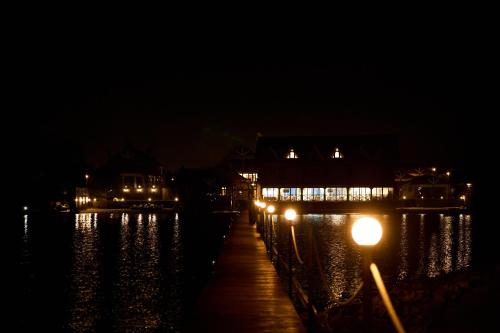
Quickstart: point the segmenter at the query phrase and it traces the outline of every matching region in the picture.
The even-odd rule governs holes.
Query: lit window
[[[332,153],[332,158],[335,159],[341,159],[345,156],[338,150],[340,149],[336,147],[333,154]]]
[[[223,186],[222,188],[221,186],[221,196],[226,196],[227,194],[227,187]]]
[[[328,201],[347,201],[347,188],[343,187],[334,187],[330,188],[326,188],[325,191],[325,200]]]
[[[286,156],[287,159],[297,159],[298,157],[298,156],[294,150],[295,149],[290,149],[287,155]]]
[[[300,201],[301,199],[301,189],[299,188],[281,188],[280,191],[280,200],[285,201]]]
[[[352,201],[370,201],[371,195],[371,189],[368,187],[357,187],[353,188],[349,188],[349,200]]]
[[[263,188],[262,191],[262,195],[263,199],[272,200],[278,200],[278,188]]]
[[[324,199],[325,189],[323,188],[303,188],[302,192],[303,196],[303,201],[323,201]]]
[[[257,174],[258,173],[239,173],[239,175],[240,175],[244,178],[250,180],[252,182],[256,182],[258,177]]]
[[[393,197],[393,188],[391,187],[380,187],[376,188],[372,188],[372,190],[371,194],[372,200],[383,200],[392,199]]]

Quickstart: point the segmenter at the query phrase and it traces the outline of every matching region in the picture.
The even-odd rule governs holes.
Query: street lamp
[[[291,297],[292,293],[292,263],[293,265],[292,258],[292,224],[293,222],[296,218],[297,214],[295,210],[291,208],[290,208],[285,211],[285,212],[284,216],[289,225],[289,237],[288,248],[288,292]]]
[[[382,236],[382,228],[379,221],[374,218],[370,217],[362,217],[356,221],[353,225],[352,230],[352,236],[354,240],[358,245],[367,246],[372,246],[377,244],[380,240]]]
[[[267,212],[271,214],[275,212],[275,207],[273,205],[269,205],[267,208]]]
[[[85,174],[85,177],[86,187],[88,187],[88,184],[89,174]]]
[[[372,286],[370,274],[370,266],[372,259],[372,253],[374,246],[378,244],[382,236],[383,231],[379,221],[372,217],[362,217],[355,222],[352,227],[351,233],[354,240],[360,246],[363,258],[363,269],[362,273],[363,285],[363,315],[365,327],[364,328],[367,333],[371,330],[372,302]]]
[[[285,211],[285,219],[289,222],[291,223],[294,219],[295,221],[296,215],[297,215],[295,210],[290,208]]]

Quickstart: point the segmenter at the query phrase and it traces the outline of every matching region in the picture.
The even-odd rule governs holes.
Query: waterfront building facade
[[[349,209],[353,208],[391,206],[394,198],[394,167],[398,159],[397,140],[390,136],[366,136],[344,137],[330,136],[326,137],[260,137],[257,143],[256,158],[258,169],[259,200],[274,201],[278,204],[294,204],[311,210]]]

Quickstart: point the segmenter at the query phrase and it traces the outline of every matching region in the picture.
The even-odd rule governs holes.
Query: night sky
[[[40,51],[35,58],[26,53],[20,57],[14,82],[16,102],[11,123],[20,134],[14,142],[23,165],[35,165],[41,160],[50,165],[69,155],[82,156],[86,164],[94,168],[105,162],[108,152],[116,152],[128,144],[149,152],[168,168],[209,166],[218,163],[237,145],[254,147],[257,135],[318,135],[393,134],[399,137],[402,162],[435,163],[454,166],[466,163],[466,158],[485,134],[481,129],[490,122],[489,110],[479,106],[486,76],[480,56],[469,53],[456,53],[454,49],[428,47],[423,49],[402,51],[389,56],[373,57],[347,62],[334,57],[326,57],[328,61],[293,61],[278,57],[237,57],[218,48],[216,53],[206,49],[190,48],[179,54],[171,44],[160,54],[144,49],[130,47],[110,51],[114,46],[101,47],[105,41],[102,37],[96,46],[87,40],[85,46],[74,42],[68,45],[57,42],[36,44]]]

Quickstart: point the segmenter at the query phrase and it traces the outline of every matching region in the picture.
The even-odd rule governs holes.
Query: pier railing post
[[[297,215],[296,211],[295,210],[290,208],[285,211],[285,219],[287,220],[289,228],[288,245],[288,292],[290,296],[291,298],[292,296],[292,284],[293,274],[292,245],[292,224],[295,219],[296,219]]]
[[[290,222],[289,229],[289,233],[288,240],[289,238],[288,247],[288,292],[291,298],[292,294],[292,284],[293,272],[292,263],[293,265],[292,256],[292,226]]]

